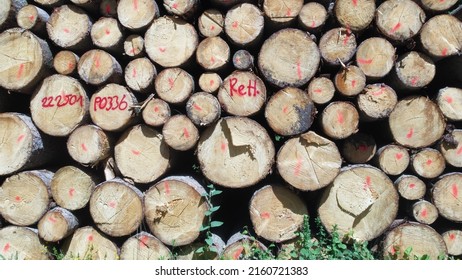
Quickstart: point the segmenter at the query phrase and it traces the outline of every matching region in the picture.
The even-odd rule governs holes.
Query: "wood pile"
[[[67,259],[169,259],[174,251],[178,259],[207,258],[238,259],[246,254],[250,242],[263,249],[270,243],[292,242],[303,222],[303,215],[319,216],[329,233],[335,225],[341,234],[353,233],[355,239],[379,244],[382,255],[401,254],[410,246],[415,254],[427,254],[431,257],[462,254],[462,51],[461,1],[454,0],[338,0],[334,1],[274,0],[250,1],[239,0],[4,0],[0,10],[0,253],[4,258],[51,259],[44,246],[60,248]],[[208,239],[201,228],[210,224],[209,213],[215,212],[211,219],[225,222],[222,227],[213,227]],[[198,255],[195,250],[211,240],[216,253],[210,256]],[[208,186],[213,183],[223,193],[211,201]],[[259,241],[237,233],[246,225]]]

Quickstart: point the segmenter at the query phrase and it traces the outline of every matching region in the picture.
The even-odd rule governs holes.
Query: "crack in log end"
[[[226,121],[222,121],[221,124],[221,128],[226,139],[228,143],[228,149],[230,157],[236,157],[242,154],[247,153],[250,158],[252,161],[256,161],[256,158],[254,154],[254,149],[252,145],[250,144],[239,145],[239,146],[234,144],[232,134],[230,129]]]

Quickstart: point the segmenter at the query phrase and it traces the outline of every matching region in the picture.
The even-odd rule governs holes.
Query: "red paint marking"
[[[199,111],[203,110],[202,109],[200,106],[195,103],[193,104],[193,108]]]
[[[299,176],[300,174],[301,169],[302,165],[302,160],[301,158],[297,158],[297,162],[294,170],[294,174],[295,176]]]
[[[233,29],[234,28],[237,28],[238,26],[238,22],[236,21],[235,20],[232,24]]]
[[[178,3],[175,3],[171,6],[175,9],[179,8],[178,7]]]
[[[21,63],[18,70],[17,75],[17,79],[20,79],[24,71],[25,66],[24,63]]]
[[[260,217],[263,219],[269,219],[270,217],[270,213],[266,212],[264,212],[260,214]]]
[[[82,150],[86,152],[88,151],[88,150],[85,144],[83,142],[81,145]]]
[[[168,82],[170,86],[170,89],[172,89],[174,85],[174,79],[172,78],[168,78]]]
[[[112,208],[116,208],[117,203],[114,201],[110,201],[108,204],[108,206]]]
[[[109,14],[111,13],[111,7],[109,3],[107,5],[106,3],[105,10],[108,15]]]
[[[51,215],[48,219],[50,222],[55,223],[58,221],[52,216]]]
[[[186,128],[184,128],[183,131],[184,136],[187,138],[191,137],[190,136],[190,134]]]
[[[451,188],[452,188],[452,194],[456,199],[458,196],[458,188],[457,184],[454,183]]]
[[[6,244],[3,249],[3,252],[6,253],[8,252],[11,247],[9,243],[6,243]]]
[[[28,17],[31,23],[32,22],[35,20],[35,16],[33,15],[31,15]]]
[[[316,22],[313,20],[310,27],[313,28],[316,26]]]
[[[317,93],[322,93],[322,90],[320,89],[315,89],[314,92]]]
[[[344,116],[342,112],[341,111],[337,111],[337,119],[338,123],[343,124],[344,122]]]
[[[396,252],[396,251],[393,245],[392,247],[391,245],[390,250],[390,252],[393,256]]]
[[[356,7],[358,3],[358,0],[352,0],[353,6],[355,6]]]
[[[137,150],[133,150],[131,151],[134,155],[138,155],[136,156],[140,155],[141,152]]]
[[[133,68],[132,72],[132,76],[133,78],[137,76],[137,73],[136,68]]]
[[[62,30],[66,33],[70,33],[70,30],[66,28],[65,28]]]
[[[210,30],[212,30],[212,32],[215,28],[215,26],[213,25],[211,25]]]
[[[288,9],[286,15],[286,16],[290,17],[292,15],[291,10],[292,9]]]
[[[235,61],[236,63],[240,63],[240,58],[238,57],[236,57]]]
[[[169,183],[167,181],[165,182],[164,183],[164,187],[166,196],[167,195],[171,194],[170,193]]]
[[[134,0],[133,3],[134,9],[137,10],[138,10],[138,0]]]
[[[225,152],[227,148],[227,144],[223,142],[221,144],[221,148],[222,152]]]
[[[210,80],[209,84],[211,85],[209,86],[213,86],[214,82],[214,80]]]
[[[68,68],[69,70],[73,68],[74,67],[74,63],[70,62],[68,62]]]
[[[425,218],[426,217],[428,213],[427,214],[427,209],[425,208],[423,209],[422,210],[420,214],[420,216]]]
[[[345,46],[347,43],[351,35],[351,31],[347,26],[347,34],[345,38],[343,40],[343,45]]]
[[[413,189],[416,185],[414,183],[410,183],[412,184],[409,184],[409,188]]]
[[[135,54],[135,48],[132,48],[129,52],[129,53],[134,54]]]
[[[210,59],[210,60],[212,64],[215,63],[215,59],[213,55]]]
[[[452,234],[449,234],[449,239],[452,241],[454,241],[456,237],[454,233],[450,233]]]
[[[415,77],[415,76],[411,78],[411,85],[414,86],[417,84],[418,78],[419,77]]]
[[[378,96],[384,93],[384,89],[385,91],[384,87],[380,87],[382,88],[378,91],[370,93],[375,96]]]
[[[75,192],[75,189],[74,188],[70,188],[69,191],[69,196],[72,196],[70,197],[74,196]]]
[[[283,113],[285,113],[286,115],[288,108],[288,106],[285,106],[283,109]]]
[[[370,188],[371,186],[371,178],[372,177],[368,176],[367,175],[366,180],[364,184],[363,189],[366,190],[366,188]]]
[[[363,152],[368,150],[367,149],[368,147],[366,145],[362,144],[358,146],[358,150]]]
[[[430,159],[428,159],[426,163],[427,165],[431,165],[433,161]]]
[[[21,142],[25,137],[24,133],[23,135],[22,133],[17,139],[17,143]]]
[[[16,202],[20,202],[21,201],[21,197],[20,196],[16,196],[15,199]]]
[[[301,66],[300,62],[297,62],[297,73],[298,79],[302,79],[302,73]]]
[[[142,247],[147,247],[147,244],[149,237],[145,235],[144,234],[141,238],[140,236],[139,242],[139,246]]]
[[[373,59],[365,59],[359,58],[357,59],[358,63],[363,64],[371,64],[373,61]]]
[[[351,85],[352,83],[352,87],[355,87],[356,84],[356,80],[352,80]]]
[[[457,151],[457,155],[461,155],[462,153],[462,145]]]
[[[164,52],[166,51],[166,48],[164,47],[159,47],[159,51],[163,53]]]
[[[236,260],[238,259],[244,250],[244,247],[241,246],[239,249],[237,249],[233,255],[233,259]]]
[[[401,24],[399,21],[391,30],[392,33],[396,32],[401,26]]]
[[[110,30],[109,29],[105,29],[105,34],[108,35],[110,34]]]
[[[91,242],[91,240],[92,242],[94,238],[93,235],[89,234],[91,235],[88,235],[87,240]]]
[[[447,55],[448,49],[446,48],[445,47],[442,51],[442,55],[445,56]]]
[[[453,98],[449,96],[446,96],[445,99],[447,103],[451,104],[453,102]]]
[[[159,107],[155,106],[154,109],[155,112],[158,112],[159,111]]]
[[[413,128],[410,128],[410,129],[407,135],[406,136],[407,140],[408,139],[412,138],[414,132]]]
[[[403,154],[401,153],[397,153],[395,156],[397,160],[400,160],[403,156]]]
[[[99,68],[101,64],[100,59],[100,55],[98,54],[97,53],[94,57],[94,64],[96,68]]]
[[[439,0],[440,4],[441,3],[445,2],[445,0]]]

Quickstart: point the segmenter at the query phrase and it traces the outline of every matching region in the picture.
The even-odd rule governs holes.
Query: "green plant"
[[[47,251],[53,256],[55,260],[63,260],[65,255],[64,254],[61,249],[60,249],[55,246],[51,246],[47,248]]]
[[[0,254],[0,260],[19,260],[19,253],[17,250],[14,255],[10,255],[10,257],[8,258]]]

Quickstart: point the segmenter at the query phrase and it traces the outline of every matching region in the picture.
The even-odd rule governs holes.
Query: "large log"
[[[460,191],[462,179],[462,173],[449,173],[442,176],[434,185],[432,192],[432,200],[435,205],[438,209],[440,215],[451,221],[458,222],[462,222],[462,203],[460,198],[462,195]]]
[[[243,3],[235,6],[227,11],[224,21],[224,26],[225,32],[231,43],[232,43],[240,47],[252,46],[259,42],[262,37],[264,28],[264,21],[263,12],[255,5],[247,3]]]
[[[388,74],[391,70],[394,64],[395,56],[395,49],[391,43],[387,40],[383,38],[379,37],[370,37],[362,42],[357,49],[356,54],[356,63],[359,67],[369,79],[378,79],[382,78]]]
[[[436,58],[442,58],[458,54],[462,48],[462,22],[452,15],[443,14],[435,16],[428,20],[421,29],[420,38],[423,49],[430,55]]]
[[[43,246],[44,246],[40,240],[36,230],[31,228],[12,226],[8,226],[0,230],[0,256],[6,260],[49,260],[50,256]]]
[[[143,31],[152,23],[154,19],[158,18],[160,14],[158,5],[157,5],[156,1],[150,0],[119,0],[117,6],[117,17],[120,23],[125,27],[130,30],[137,31]]]
[[[404,54],[399,57],[396,61],[394,67],[392,71],[392,78],[393,85],[396,90],[412,90],[419,89],[428,85],[433,79],[435,77],[436,69],[435,65],[432,60],[424,54],[413,51]]]
[[[350,29],[353,31],[360,31],[366,29],[370,25],[373,20],[375,13],[376,6],[375,1],[371,0],[339,0],[335,2],[334,11],[335,16],[338,21],[342,26]]]

